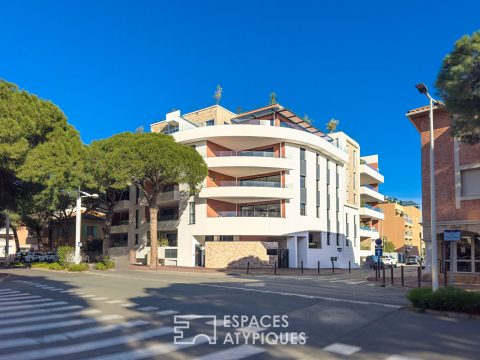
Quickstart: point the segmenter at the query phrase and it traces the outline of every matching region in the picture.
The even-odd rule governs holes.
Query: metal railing
[[[365,225],[360,225],[360,229],[363,230],[369,231],[378,232],[378,228],[377,230],[376,228]]]
[[[215,184],[220,187],[228,186],[249,187],[258,187],[279,188],[285,188],[286,186],[281,184],[281,182],[262,181],[254,180],[246,180],[238,181],[232,180],[234,181],[215,181]]]
[[[245,213],[234,211],[217,211],[218,216],[221,217],[262,217],[279,218],[281,217],[280,212],[257,211]]]
[[[368,204],[362,204],[361,207],[367,208],[371,210],[376,211],[380,213],[383,213],[383,210],[377,207],[372,206]]]
[[[277,155],[273,152],[263,151],[215,151],[214,154],[218,157],[242,156],[260,157],[277,158],[282,158],[281,156]]]

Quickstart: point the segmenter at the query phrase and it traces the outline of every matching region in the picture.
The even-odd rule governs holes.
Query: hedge
[[[480,315],[480,293],[467,291],[458,288],[450,287],[443,287],[434,292],[429,288],[416,288],[408,292],[407,297],[415,308],[423,310],[427,309],[443,311],[459,312],[471,314]]]

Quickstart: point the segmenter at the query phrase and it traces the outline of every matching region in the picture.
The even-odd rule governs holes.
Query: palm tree
[[[277,104],[276,94],[275,92],[271,92],[270,95],[269,105],[272,105]]]
[[[332,118],[326,125],[326,127],[329,133],[331,133],[335,132],[340,121]]]
[[[223,90],[221,86],[218,84],[216,88],[216,90],[214,94],[214,98],[216,99],[216,104],[218,105],[221,99],[222,94]]]

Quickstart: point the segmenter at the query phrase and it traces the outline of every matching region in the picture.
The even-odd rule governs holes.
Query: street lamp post
[[[100,196],[97,194],[91,194],[81,191],[79,188],[77,192],[76,207],[76,220],[75,243],[75,247],[74,260],[75,264],[79,264],[81,259],[80,254],[81,232],[81,199],[84,198],[90,197],[94,198],[98,198]]]
[[[431,97],[425,84],[420,82],[416,87],[418,91],[429,99],[429,114],[430,136],[430,152],[429,156],[430,168],[430,188],[431,222],[431,252],[432,262],[431,266],[432,272],[432,290],[435,291],[438,289],[438,263],[437,259],[438,255],[438,249],[436,231],[436,209],[435,186],[435,176],[434,137],[433,114],[433,105],[439,103],[439,102]]]

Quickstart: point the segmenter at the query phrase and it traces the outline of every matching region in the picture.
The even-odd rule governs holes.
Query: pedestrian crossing
[[[130,360],[150,358],[162,358],[168,354],[175,358],[185,358],[185,351],[195,347],[195,352],[188,358],[195,358],[199,360],[220,359],[241,360],[266,351],[265,347],[248,345],[214,346],[208,345],[205,337],[186,338],[184,343],[178,344],[173,343],[173,315],[181,313],[173,309],[163,309],[153,306],[140,307],[135,310],[151,313],[151,318],[126,318],[125,316],[79,305],[66,301],[59,301],[52,296],[32,295],[30,293],[2,288],[0,295],[0,360],[29,360],[67,358],[103,360]],[[14,291],[17,297],[28,298],[10,301],[9,294]],[[185,314],[193,319],[201,318],[202,316],[194,314]],[[28,302],[42,300],[36,304]],[[72,293],[73,299],[77,299],[76,294]],[[38,288],[48,289],[43,286]],[[34,299],[28,299],[31,295]],[[111,309],[116,310],[114,305]]]

